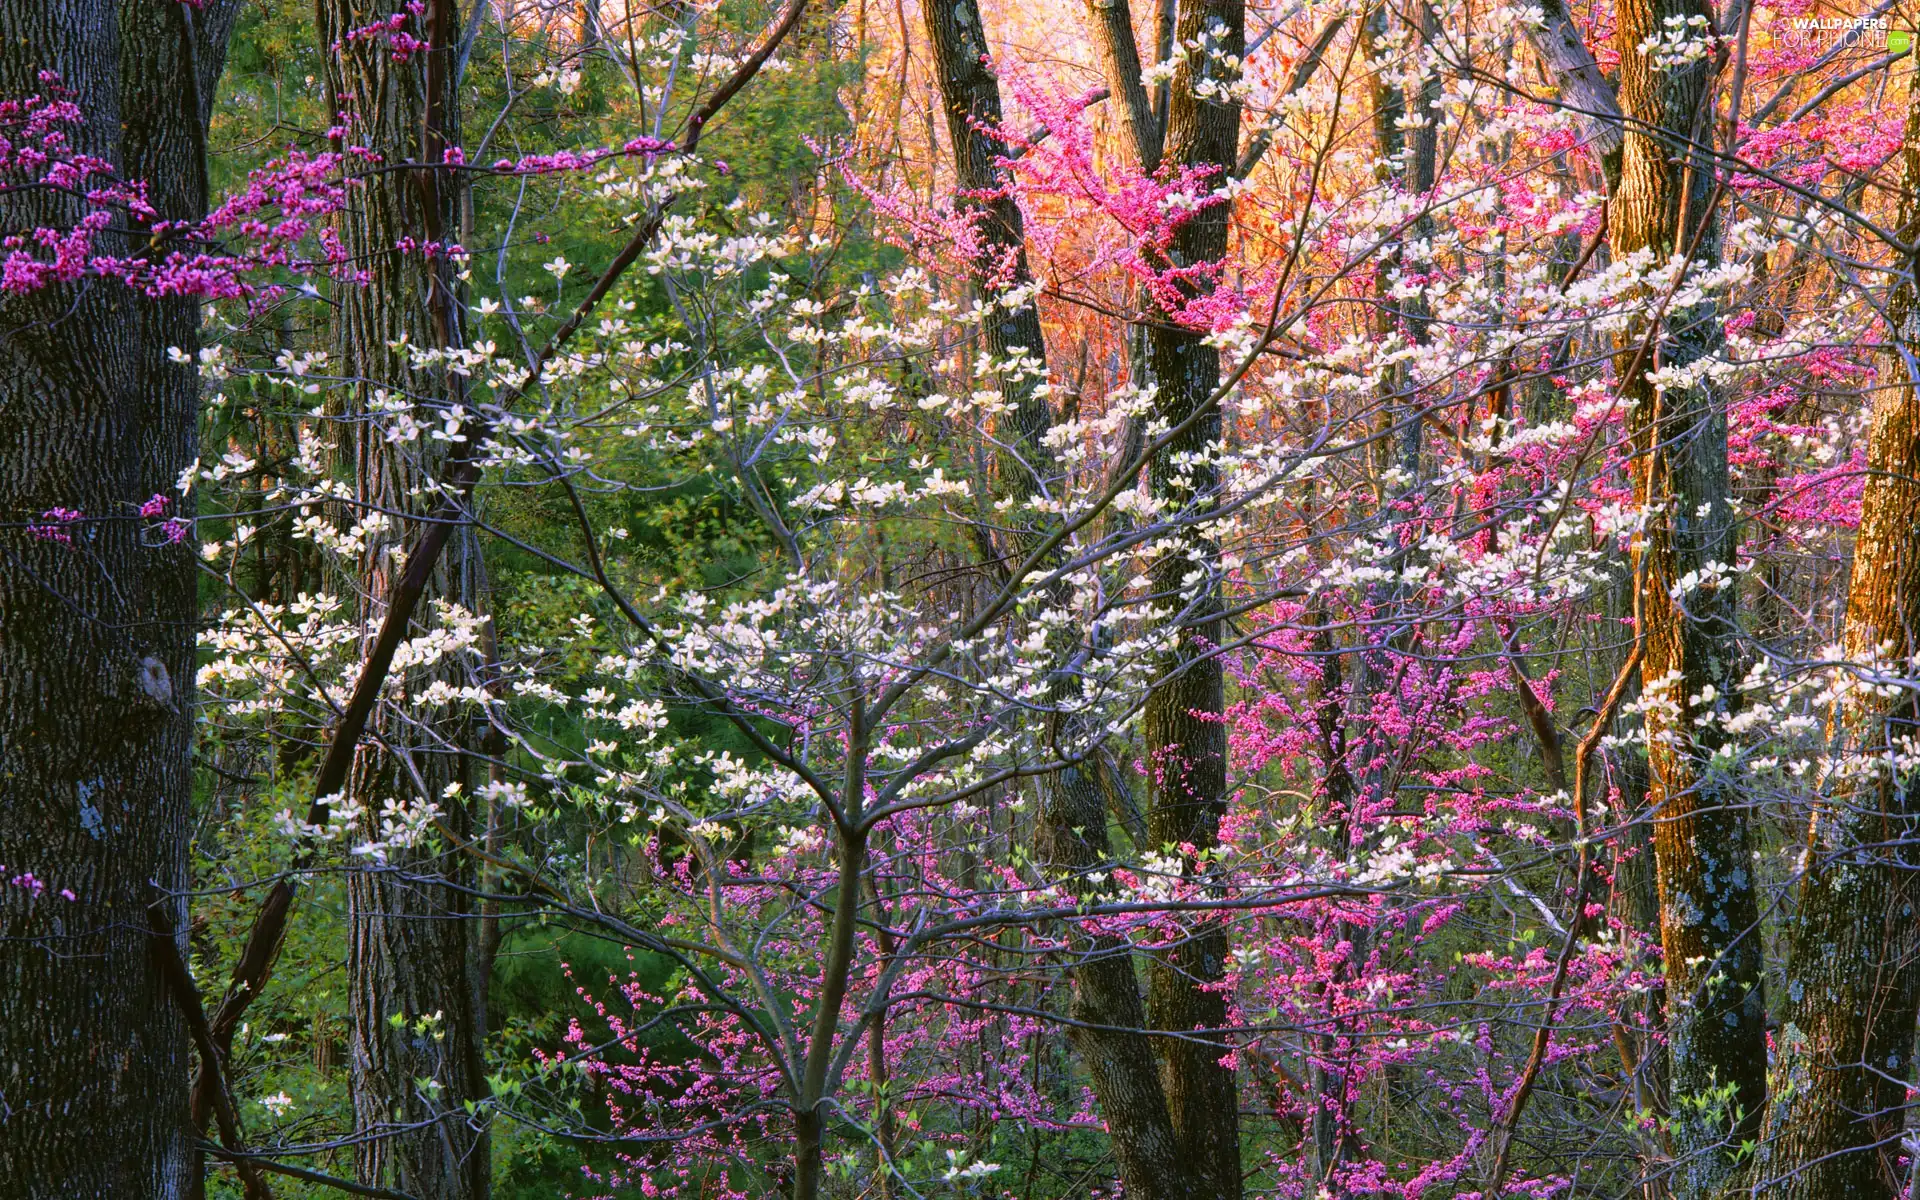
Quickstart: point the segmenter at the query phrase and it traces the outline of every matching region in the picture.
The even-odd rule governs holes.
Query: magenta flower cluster
[[[37,539],[72,544],[71,526],[83,519],[83,513],[77,510],[57,506],[42,513],[43,522],[28,525],[28,533]]]
[[[31,899],[38,899],[48,891],[48,884],[30,871],[21,872],[10,877],[5,876],[5,866],[0,864],[0,879],[4,879],[9,885],[24,890]],[[62,888],[55,894],[68,901],[78,900],[76,894],[70,889]]]
[[[394,62],[408,62],[412,56],[430,49],[430,43],[404,31],[410,19],[423,19],[426,7],[423,0],[409,0],[406,13],[394,13],[385,18],[351,30],[333,48],[337,54],[347,43],[385,39]]]
[[[0,291],[21,295],[86,278],[114,278],[149,295],[244,300],[255,306],[285,294],[284,285],[252,283],[250,279],[268,271],[306,277],[323,273],[347,283],[362,281],[324,220],[345,207],[351,189],[360,183],[349,176],[350,165],[384,166],[380,154],[348,141],[353,122],[344,113],[327,134],[341,149],[316,154],[294,149],[250,174],[246,183],[198,221],[160,221],[140,182],[119,178],[109,162],[73,149],[72,136],[85,117],[53,73],[41,73],[42,92],[23,99],[0,101],[0,191],[53,190],[78,199],[82,212],[66,227],[46,226],[0,238]],[[616,157],[654,157],[677,149],[671,140],[639,136],[620,145],[499,159],[490,169],[492,174],[539,175],[586,170]],[[147,231],[149,243],[167,248],[165,252],[111,253],[101,243],[120,218]],[[395,248],[432,257],[464,255],[460,245],[406,241]],[[348,35],[401,37],[391,18]],[[466,167],[465,153],[455,146],[442,159],[448,167]],[[420,46],[409,40],[404,52],[413,54]]]

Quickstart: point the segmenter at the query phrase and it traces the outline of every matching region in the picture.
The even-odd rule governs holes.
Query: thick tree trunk
[[[1783,1087],[1770,1114],[1755,1190],[1782,1200],[1867,1199],[1905,1195],[1902,1145],[1907,1081],[1912,1078],[1917,993],[1914,846],[1920,823],[1914,771],[1895,765],[1920,725],[1915,692],[1903,683],[1891,700],[1861,688],[1835,702],[1829,740],[1838,759],[1810,825],[1796,920],[1789,935],[1784,1022],[1777,1036]],[[1910,680],[1920,644],[1920,544],[1920,395],[1916,395],[1915,260],[1904,256],[1887,310],[1893,350],[1884,356],[1870,422],[1867,471],[1850,581],[1844,633],[1845,657],[1854,664]],[[1920,230],[1920,87],[1910,97],[1904,137],[1898,236],[1909,243]]]
[[[1123,939],[1076,940],[1072,972],[1071,1037],[1093,1080],[1128,1194],[1148,1200],[1185,1196],[1178,1145],[1160,1081],[1130,947]],[[982,261],[972,265],[978,279],[1005,278],[1017,287],[1030,283],[1020,211],[994,164],[1005,148],[981,129],[998,126],[1002,113],[998,84],[985,61],[986,35],[974,0],[923,6],[939,89],[954,153],[957,192],[981,209]],[[1042,781],[1041,860],[1070,882],[1109,865],[1108,818],[1094,763],[1064,769]],[[1049,404],[1032,377],[1000,383],[1016,425],[1011,441],[1025,460],[1009,467],[1008,490],[1031,499],[1058,474],[1045,438],[1053,420]],[[1017,351],[1046,362],[1046,347],[1037,309],[1032,299],[987,321],[981,335],[990,355],[998,361]],[[1072,720],[1055,720],[1053,746],[1084,745],[1088,741]],[[1067,662],[1084,638],[1084,631],[1073,629],[1056,634],[1055,658]],[[1024,558],[1047,532],[1044,522],[1015,536],[1014,554]],[[1072,681],[1061,677],[1054,698],[1065,699]],[[1062,586],[1052,600],[1064,604],[1068,598]]]
[[[1641,672],[1650,768],[1649,791],[1668,1005],[1670,1103],[1675,1156],[1674,1195],[1682,1200],[1708,1196],[1731,1176],[1745,1142],[1757,1136],[1765,1097],[1764,1012],[1758,910],[1744,796],[1725,764],[1716,763],[1740,677],[1734,585],[1703,569],[1735,561],[1737,530],[1729,500],[1726,407],[1709,382],[1657,390],[1646,379],[1653,367],[1683,368],[1715,353],[1720,338],[1718,313],[1710,302],[1666,313],[1658,331],[1635,330],[1618,356],[1636,452],[1636,496],[1647,521],[1632,554],[1638,580],[1638,630],[1645,643]],[[1660,68],[1639,47],[1673,20],[1712,15],[1696,0],[1625,0],[1616,13],[1622,106],[1630,121],[1609,221],[1614,261],[1647,250],[1657,270],[1677,255],[1710,265],[1719,256],[1710,210],[1712,160],[1687,148],[1704,142],[1712,126],[1711,62]],[[1653,285],[1648,299],[1661,300],[1667,289]]]
[[[1122,938],[1075,939],[1070,1013],[1072,1042],[1091,1075],[1128,1194],[1150,1200],[1188,1195],[1191,1181],[1171,1116],[1139,986],[1131,944]],[[1108,814],[1090,769],[1066,768],[1047,790],[1040,857],[1051,870],[1070,881],[1077,894],[1093,896],[1095,889],[1079,882],[1090,872],[1108,869],[1113,861],[1108,836]]]
[[[1189,524],[1149,567],[1150,594],[1175,612],[1176,644],[1157,666],[1158,682],[1147,699],[1143,724],[1150,797],[1148,832],[1152,845],[1189,845],[1198,853],[1214,848],[1226,802],[1226,735],[1222,665],[1217,655],[1223,629],[1218,546],[1209,528]],[[1229,1050],[1222,1036],[1206,1032],[1226,1025],[1228,998],[1220,989],[1228,953],[1226,929],[1217,923],[1199,922],[1184,940],[1149,963],[1148,1016],[1155,1029],[1181,1036],[1160,1039],[1167,1103],[1196,1198],[1237,1200],[1241,1193],[1237,1073],[1221,1061]],[[1171,513],[1199,515],[1218,500],[1222,415],[1214,397],[1222,378],[1220,351],[1199,332],[1164,318],[1152,325],[1148,356],[1158,390],[1153,422],[1186,429],[1154,454],[1148,469],[1150,491]],[[1195,90],[1209,77],[1228,85],[1223,59],[1237,63],[1245,50],[1245,12],[1243,0],[1204,0],[1179,4],[1175,21],[1175,43],[1202,48],[1182,58],[1172,80],[1162,160],[1179,167],[1217,167],[1216,183],[1224,183],[1238,164],[1240,105],[1224,86],[1203,98]],[[1182,225],[1172,251],[1181,266],[1219,260],[1227,253],[1231,204],[1208,207]]]
[[[490,1190],[490,1155],[484,1119],[468,1115],[463,1102],[484,1100],[485,968],[480,914],[455,885],[471,883],[471,867],[456,849],[426,844],[389,850],[385,870],[368,863],[349,880],[349,987],[353,1015],[351,1079],[357,1130],[367,1137],[358,1150],[358,1173],[369,1184],[392,1183],[422,1200],[478,1200]],[[336,334],[338,371],[356,381],[346,407],[358,433],[351,442],[357,499],[369,511],[424,514],[438,499],[421,488],[440,475],[443,457],[428,439],[391,445],[371,418],[380,392],[440,410],[464,402],[455,374],[412,365],[405,349],[460,346],[462,313],[447,257],[399,244],[456,242],[460,209],[458,177],[449,171],[390,170],[361,174],[335,227],[343,250],[367,274],[363,284],[340,289]],[[398,0],[369,8],[345,0],[319,0],[320,42],[341,47],[329,64],[329,97],[347,119],[345,139],[376,150],[383,166],[438,163],[455,139],[453,65],[458,15],[450,0],[432,0],[417,18]],[[374,721],[380,744],[362,746],[348,787],[371,834],[384,802],[439,803],[455,836],[470,836],[467,804],[449,785],[468,791],[470,763],[460,744],[467,732],[455,717],[412,727],[383,712]],[[410,542],[414,523],[398,519],[369,542],[362,577],[367,628],[376,628],[402,569],[394,553]],[[471,536],[457,533],[424,598],[473,606],[474,551]],[[398,59],[384,40],[346,35],[392,13],[404,15],[408,32],[433,48]],[[432,669],[444,676],[462,664],[442,663]],[[428,682],[417,669],[407,691]]]
[[[168,347],[198,348],[198,303],[189,298],[151,299],[112,281],[92,280],[0,302],[0,523],[0,685],[0,1115],[0,1177],[9,1196],[172,1198],[197,1194],[201,1175],[187,1108],[188,1040],[181,1012],[150,955],[148,905],[158,899],[172,928],[184,930],[197,583],[190,545],[145,546],[135,510],[154,493],[172,493],[179,473],[196,458],[197,373],[168,359]],[[149,184],[149,197],[164,220],[194,219],[205,212],[203,97],[216,82],[233,5],[200,9],[190,36],[174,6],[11,0],[0,4],[0,94],[11,100],[65,88],[83,113],[69,144]],[[68,197],[18,191],[0,200],[0,221],[9,231],[71,226],[83,210]],[[63,530],[71,541],[35,537],[22,526],[56,506],[85,514]]]
[[[1003,279],[1017,288],[1031,283],[1022,215],[995,160],[1007,154],[1006,144],[990,131],[1001,126],[1003,113],[998,83],[987,60],[989,47],[976,0],[958,0],[950,4],[927,5],[924,14],[939,95],[952,146],[958,206],[979,213],[981,261],[971,265],[978,280]],[[1014,415],[1017,439],[1029,462],[1011,466],[1008,484],[1031,494],[1037,492],[1032,474],[1050,467],[1053,460],[1044,440],[1053,420],[1050,407],[1035,377],[1001,377],[999,385]],[[995,317],[983,321],[981,334],[985,349],[996,362],[1022,352],[1044,363],[1047,351],[1036,302],[1030,297],[1014,308],[996,307]]]
[[[1163,119],[1142,81],[1142,64],[1134,31],[1132,15],[1127,0],[1088,0],[1088,24],[1110,87],[1117,92],[1119,116],[1140,171],[1150,175],[1158,168],[1162,152]],[[1167,5],[1161,4],[1156,15],[1168,15]]]

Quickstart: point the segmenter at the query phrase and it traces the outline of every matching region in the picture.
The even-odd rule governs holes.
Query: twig
[[[1327,50],[1346,21],[1346,14],[1337,14],[1329,19],[1319,31],[1303,57],[1299,60],[1280,94],[1281,100],[1304,88],[1321,66]],[[1263,131],[1253,140],[1234,167],[1234,179],[1244,179],[1252,172],[1272,145],[1271,131]],[[1249,49],[1245,57],[1251,57],[1253,50]]]

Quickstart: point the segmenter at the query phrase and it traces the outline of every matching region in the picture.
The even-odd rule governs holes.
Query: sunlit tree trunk
[[[1756,1193],[1787,1200],[1864,1199],[1905,1195],[1902,1142],[1907,1082],[1912,1079],[1917,987],[1914,847],[1920,814],[1910,756],[1920,715],[1913,679],[1920,615],[1920,399],[1916,396],[1915,259],[1903,252],[1887,309],[1890,336],[1872,406],[1860,524],[1856,537],[1844,628],[1844,655],[1865,677],[1897,678],[1890,696],[1861,685],[1837,700],[1829,722],[1830,744],[1838,757],[1810,824],[1797,913],[1789,934],[1783,1021],[1777,1034],[1779,1087],[1756,1177]],[[1897,236],[1911,244],[1920,227],[1920,87],[1910,97],[1904,132]]]
[[[155,493],[173,496],[177,476],[196,458],[199,385],[194,368],[169,361],[168,347],[197,351],[200,307],[193,298],[150,299],[113,280],[94,280],[8,297],[0,305],[0,520],[10,527],[0,534],[0,1192],[16,1197],[186,1197],[200,1192],[200,1160],[188,1111],[189,1050],[186,1026],[149,949],[149,903],[160,902],[166,927],[185,931],[197,578],[191,545],[148,545],[134,512]],[[143,181],[161,219],[191,220],[205,213],[205,102],[218,77],[235,5],[213,4],[185,15],[173,5],[11,0],[0,4],[0,96],[12,101],[65,89],[82,111],[69,147],[108,160],[124,178]],[[75,198],[23,188],[0,198],[0,222],[10,233],[72,226],[85,209]],[[81,512],[62,539],[36,537],[23,527],[54,507]],[[122,255],[133,247],[109,234],[100,249]]]
[[[1125,136],[1140,171],[1151,175],[1159,166],[1165,117],[1143,83],[1141,59],[1129,4],[1124,0],[1088,0],[1087,22],[1116,106]],[[1156,25],[1171,12],[1169,3],[1156,4]]]
[[[1737,529],[1729,498],[1725,402],[1708,380],[1655,389],[1648,374],[1658,368],[1683,369],[1717,352],[1720,320],[1711,301],[1666,311],[1658,328],[1630,331],[1617,356],[1635,451],[1635,487],[1646,524],[1633,551],[1650,774],[1649,797],[1667,987],[1670,1088],[1676,1198],[1707,1197],[1731,1175],[1745,1143],[1757,1135],[1765,1094],[1764,1005],[1756,888],[1743,791],[1718,753],[1730,740],[1725,727],[1740,676],[1733,579],[1715,574],[1735,561]],[[1616,10],[1621,102],[1629,122],[1609,223],[1614,262],[1645,251],[1657,273],[1645,290],[1649,303],[1662,303],[1669,292],[1662,269],[1678,255],[1700,265],[1718,262],[1718,246],[1711,219],[1712,161],[1687,147],[1704,144],[1712,129],[1711,58],[1662,67],[1641,46],[1677,20],[1713,15],[1695,0],[1628,0]]]
[[[1610,878],[1609,911],[1624,927],[1649,940],[1659,937],[1660,911],[1652,838],[1653,820],[1648,810],[1649,773],[1647,763],[1632,743],[1604,751],[1606,768],[1602,780],[1610,805],[1616,792],[1619,806],[1609,821],[1619,826],[1608,865]],[[1665,1116],[1668,1096],[1665,1049],[1661,1035],[1665,1017],[1664,989],[1657,987],[1623,997],[1617,1012],[1614,1039],[1636,1111]],[[1636,589],[1630,568],[1623,563],[1608,591],[1607,609],[1616,622],[1632,618]],[[1656,977],[1660,968],[1650,946],[1645,959],[1635,964]],[[1639,700],[1638,679],[1631,679],[1624,694],[1624,705]],[[1623,722],[1616,735],[1626,734]]]
[[[452,60],[459,30],[452,0],[432,0],[417,18],[398,0],[368,9],[344,0],[322,0],[317,9],[321,44],[339,47],[328,66],[331,107],[347,116],[342,140],[374,149],[384,170],[360,173],[336,226],[342,250],[365,275],[365,282],[338,290],[336,371],[356,381],[346,404],[355,432],[347,442],[360,518],[374,512],[423,515],[438,502],[429,484],[445,456],[441,442],[388,443],[373,415],[383,394],[441,410],[464,402],[459,375],[411,363],[407,350],[459,346],[462,314],[449,259],[424,247],[458,241],[459,187],[455,173],[393,167],[442,162],[445,147],[457,144]],[[423,1200],[475,1200],[489,1192],[490,1154],[484,1121],[467,1113],[464,1102],[486,1099],[482,1052],[486,1024],[480,914],[458,886],[472,882],[468,861],[438,833],[428,843],[389,850],[385,866],[364,861],[349,880],[349,982],[352,1019],[351,1082],[359,1144],[357,1168],[364,1183],[394,1185]],[[355,764],[348,792],[366,811],[361,836],[373,836],[386,801],[440,804],[446,828],[459,838],[471,837],[468,804],[449,785],[468,791],[470,760],[460,744],[467,731],[455,717],[432,719],[424,729],[381,715]],[[362,573],[366,625],[375,628],[403,567],[397,553],[413,538],[415,523],[398,516],[369,542]],[[457,534],[424,597],[472,607],[476,566],[471,538]],[[405,15],[407,33],[430,43],[429,50],[398,56],[385,39],[347,36],[390,13]],[[415,670],[407,691],[426,683]]]

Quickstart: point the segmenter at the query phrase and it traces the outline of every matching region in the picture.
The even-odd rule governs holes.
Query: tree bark
[[[1590,52],[1564,0],[1543,0],[1541,24],[1526,24],[1525,34],[1545,68],[1556,80],[1559,101],[1575,114],[1590,150],[1610,183],[1617,177],[1624,130],[1621,107],[1613,89]]]
[[[1829,724],[1829,742],[1838,760],[1810,823],[1796,919],[1789,933],[1784,1022],[1777,1037],[1783,1086],[1770,1113],[1758,1179],[1780,1200],[1867,1199],[1905,1195],[1902,1143],[1906,1081],[1912,1078],[1917,996],[1914,845],[1920,822],[1913,770],[1896,765],[1920,724],[1913,687],[1901,683],[1891,700],[1857,688],[1837,699]],[[1855,543],[1843,637],[1846,659],[1862,669],[1911,678],[1920,618],[1920,457],[1920,396],[1916,396],[1915,259],[1903,253],[1886,313],[1891,333],[1872,407],[1860,525]],[[1920,87],[1910,97],[1904,132],[1897,236],[1910,244],[1920,229]]]
[[[1636,499],[1646,517],[1632,555],[1638,580],[1637,621],[1645,647],[1641,670],[1650,771],[1649,792],[1668,1001],[1669,1073],[1677,1200],[1708,1196],[1731,1177],[1745,1143],[1757,1136],[1765,1097],[1764,1001],[1756,889],[1743,792],[1715,754],[1729,742],[1724,723],[1735,707],[1740,671],[1733,582],[1716,580],[1711,568],[1735,561],[1737,527],[1730,503],[1725,401],[1708,381],[1656,390],[1647,379],[1653,367],[1684,368],[1717,352],[1720,320],[1711,301],[1666,314],[1659,329],[1639,328],[1627,337],[1618,358],[1634,447]],[[1627,0],[1616,12],[1622,106],[1630,121],[1608,224],[1615,263],[1646,250],[1656,271],[1678,256],[1709,266],[1719,258],[1711,211],[1712,163],[1690,147],[1704,144],[1712,127],[1712,64],[1706,59],[1662,69],[1639,47],[1674,19],[1711,15],[1695,0]]]
[[[1223,673],[1217,653],[1223,632],[1219,546],[1206,524],[1190,524],[1167,544],[1148,568],[1149,594],[1173,609],[1178,627],[1174,645],[1156,666],[1157,683],[1146,700],[1143,729],[1149,785],[1148,835],[1153,846],[1191,846],[1195,855],[1214,849],[1227,801]],[[1229,1046],[1214,1030],[1226,1025],[1228,999],[1218,985],[1224,977],[1229,943],[1224,925],[1202,922],[1148,966],[1148,1016],[1156,1030],[1179,1035],[1160,1040],[1167,1103],[1195,1198],[1237,1200],[1241,1193],[1236,1071],[1222,1063]],[[1222,381],[1220,353],[1200,331],[1180,325],[1162,312],[1150,329],[1148,353],[1157,393],[1152,419],[1155,427],[1189,426],[1152,456],[1148,469],[1150,491],[1168,512],[1198,516],[1218,500],[1223,423],[1214,395]],[[1172,80],[1162,161],[1181,167],[1215,167],[1214,185],[1224,184],[1238,163],[1240,104],[1225,86],[1203,98],[1195,90],[1209,78],[1222,85],[1236,82],[1221,60],[1238,63],[1245,50],[1244,0],[1198,0],[1177,6],[1175,43],[1202,48],[1182,58]],[[1204,209],[1183,224],[1173,239],[1177,266],[1219,261],[1227,252],[1232,205],[1224,202]],[[1187,870],[1203,875],[1206,868],[1189,856]]]
[[[1087,0],[1089,22],[1104,73],[1119,99],[1120,118],[1140,170],[1149,175],[1157,170],[1162,155],[1162,120],[1142,81],[1142,65],[1134,32],[1132,16],[1127,0]]]
[[[1186,1195],[1178,1144],[1157,1069],[1130,946],[1121,938],[1075,939],[1070,1008],[1071,1039],[1091,1075],[1128,1195],[1152,1200]],[[975,0],[923,6],[942,103],[954,151],[956,191],[980,211],[981,260],[971,265],[985,299],[994,295],[986,282],[998,276],[1018,288],[1030,284],[1021,214],[994,162],[1003,149],[983,128],[997,127],[1003,115],[998,85],[986,62],[986,35]],[[1082,892],[1081,877],[1111,864],[1107,812],[1095,765],[1088,761],[1042,780],[1041,860]],[[1012,440],[1026,461],[1012,465],[1009,490],[1030,500],[1056,477],[1054,457],[1045,440],[1053,420],[1050,406],[1031,379],[1003,379],[1001,386],[1016,426]],[[1047,351],[1036,305],[1032,299],[988,319],[981,333],[989,354],[998,361],[1019,350],[1045,363]],[[1055,659],[1066,663],[1086,635],[1078,629],[1056,633]],[[1054,746],[1083,744],[1085,732],[1057,719],[1049,742]],[[1044,526],[1015,534],[1015,553],[1024,558],[1047,531]],[[1072,682],[1062,674],[1054,679],[1054,700],[1064,700]],[[1068,598],[1062,585],[1051,599],[1064,605]]]
[[[200,1190],[200,1162],[187,1112],[188,1030],[149,947],[149,902],[166,905],[165,927],[185,930],[197,576],[191,545],[146,546],[134,510],[155,493],[168,493],[197,452],[198,374],[169,360],[168,347],[198,350],[199,302],[189,297],[153,298],[97,278],[0,301],[0,522],[0,698],[0,1048],[0,1177],[15,1196],[185,1198]],[[0,2],[0,94],[12,100],[65,88],[83,112],[70,149],[110,161],[123,178],[142,180],[161,219],[190,220],[205,214],[204,104],[217,79],[235,6],[221,2],[197,11],[191,28],[172,4]],[[71,227],[84,208],[71,197],[28,191],[0,197],[0,221],[9,231]],[[66,528],[70,541],[35,537],[23,527],[56,506],[85,514]],[[110,233],[102,249],[126,254],[141,235]]]
[[[406,348],[447,348],[462,345],[461,306],[447,255],[400,245],[456,242],[461,208],[457,173],[417,168],[440,163],[457,136],[454,58],[459,36],[453,0],[431,0],[417,19],[397,0],[368,8],[343,0],[320,0],[317,11],[321,44],[340,47],[328,62],[329,95],[334,111],[346,114],[345,140],[372,148],[383,165],[416,164],[416,169],[360,173],[335,227],[342,249],[365,274],[364,282],[341,289],[335,337],[339,373],[355,381],[345,404],[357,435],[348,443],[361,511],[427,515],[439,502],[431,486],[445,457],[430,440],[389,445],[373,415],[380,392],[442,411],[464,403],[459,375],[410,362]],[[468,1115],[464,1103],[484,1101],[485,977],[480,916],[458,886],[472,883],[472,862],[456,850],[428,845],[389,850],[384,868],[364,862],[348,881],[351,1084],[358,1133],[357,1170],[364,1184],[391,1183],[423,1200],[480,1200],[490,1188],[490,1153],[484,1116]],[[372,722],[378,739],[361,747],[348,785],[371,837],[383,802],[438,803],[456,837],[469,837],[469,759],[460,743],[472,732],[451,715],[414,727],[383,711]],[[375,629],[398,582],[412,522],[398,519],[370,540],[363,565],[364,623]],[[456,533],[423,598],[474,607],[475,546],[470,530]],[[431,48],[399,58],[382,38],[348,38],[348,32],[397,12]],[[407,692],[458,671],[460,664],[442,663],[407,679]]]

